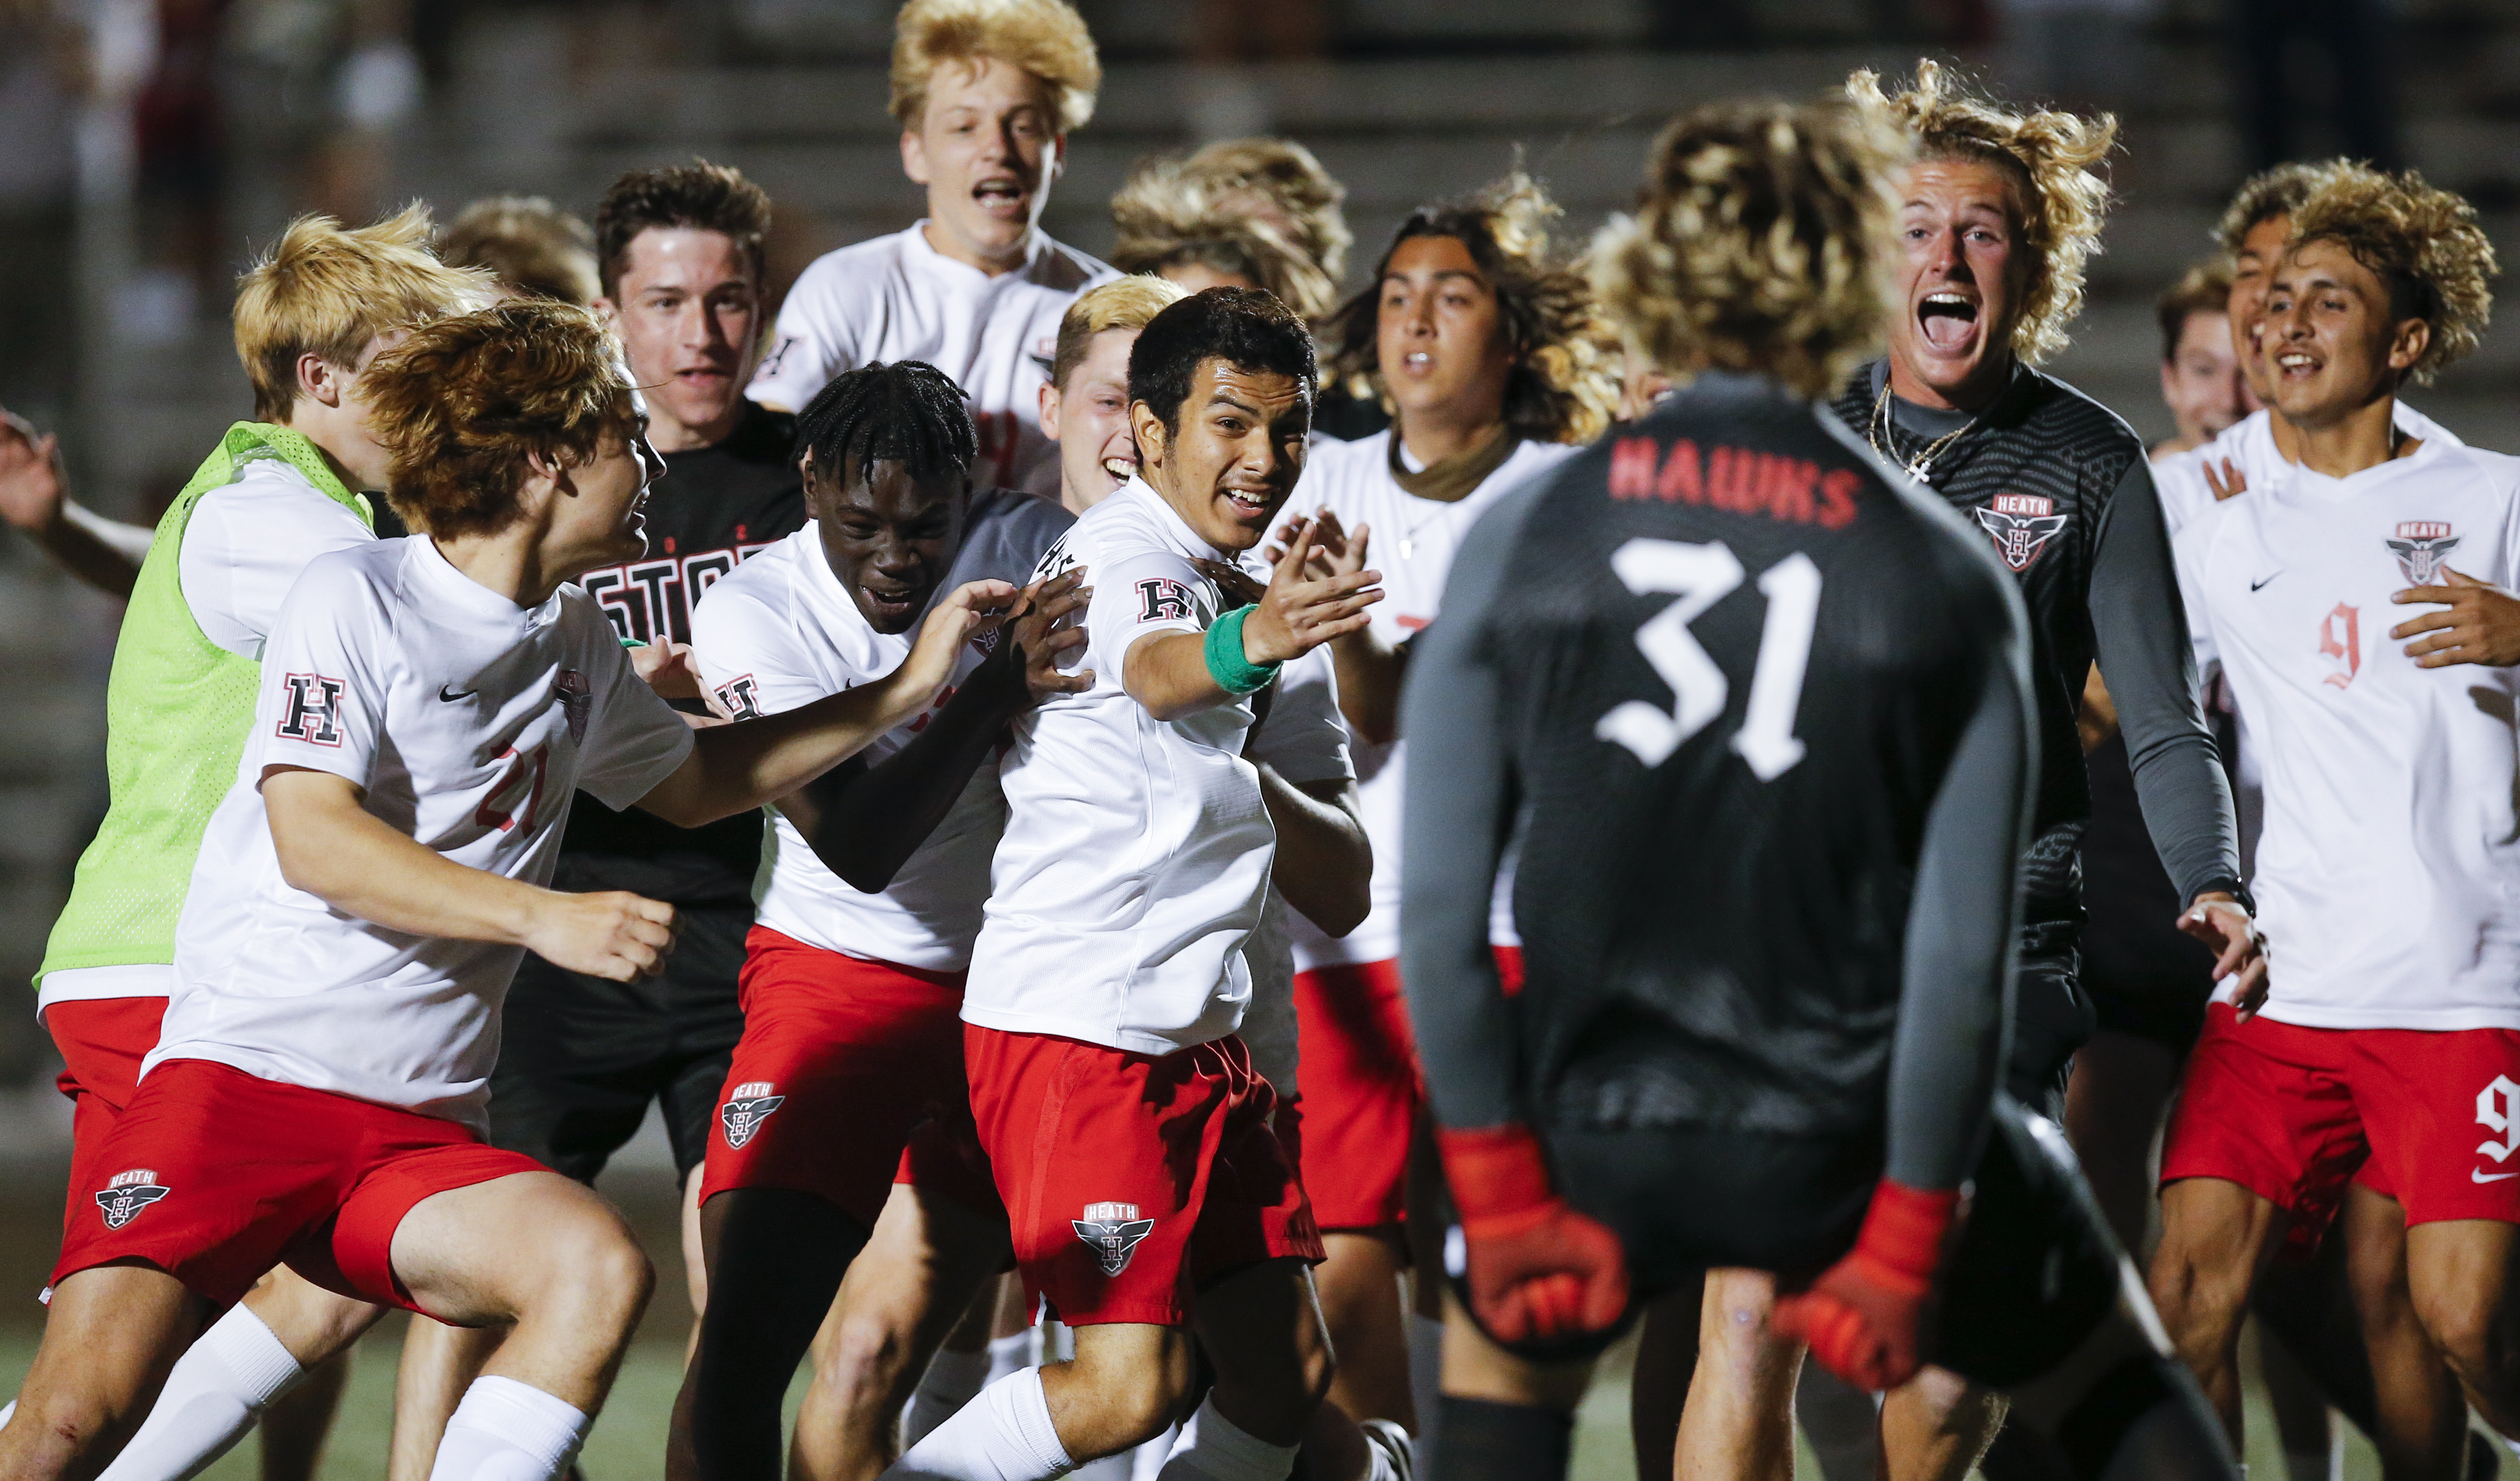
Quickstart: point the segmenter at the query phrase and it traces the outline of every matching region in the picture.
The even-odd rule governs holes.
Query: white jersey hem
[[[1203,1037],[1177,1039],[1148,1033],[1086,1031],[1071,1017],[1053,1014],[1026,1014],[972,1007],[967,1003],[960,1016],[968,1024],[997,1031],[1067,1039],[1099,1045],[1121,1052],[1162,1056],[1217,1041],[1238,1032],[1239,1025]]]
[[[2487,1029],[2520,1030],[2520,1005],[2504,1008],[2470,1007],[2413,1010],[2403,1006],[2365,1008],[2270,1003],[2261,1010],[2260,1016],[2298,1027],[2337,1030],[2381,1029],[2428,1032],[2454,1032]]]
[[[171,964],[135,964],[129,965],[58,969],[43,976],[38,985],[37,1019],[41,1022],[44,1011],[56,1003],[129,998],[163,998],[171,995],[175,974]]]

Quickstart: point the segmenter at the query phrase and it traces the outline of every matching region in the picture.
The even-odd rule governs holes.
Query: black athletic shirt
[[[1996,1078],[2030,774],[2021,603],[1978,538],[1886,469],[1820,408],[1760,378],[1707,373],[1651,414],[1499,504],[1473,530],[1452,569],[1443,615],[1416,642],[1404,703],[1412,759],[1407,794],[1403,972],[1436,1115],[1449,1126],[1673,1127],[1823,1136],[1880,1133],[1887,1109],[1890,1173],[1922,1188],[1956,1187],[1978,1146]],[[1487,949],[1487,901],[1499,855],[1519,824],[1514,914],[1524,941],[1526,984],[1508,1007]]]
[[[2030,612],[2042,783],[2025,875],[2025,923],[2033,950],[2070,946],[2081,918],[2078,849],[2092,804],[2076,723],[2087,674],[2095,657],[2117,706],[2146,827],[2182,904],[2211,889],[2241,893],[2231,795],[2198,703],[2193,659],[2160,509],[2140,439],[2115,414],[2063,382],[2016,363],[2011,382],[1976,425],[1935,457],[1929,482],[2014,574]],[[1894,463],[1969,425],[1970,414],[1922,408],[1893,395],[1888,402]],[[1859,438],[1872,423],[1888,371],[1878,360],[1856,376],[1832,407]]]
[[[703,448],[663,454],[664,471],[650,490],[644,513],[650,550],[643,560],[591,572],[579,578],[623,638],[644,642],[659,636],[688,644],[691,608],[713,582],[750,555],[791,534],[807,522],[790,416],[746,403],[746,413],[727,439]],[[638,808],[615,811],[583,794],[574,800],[562,846],[570,888],[624,889],[678,905],[749,905],[763,835],[763,817],[751,810],[695,830],[678,829]]]

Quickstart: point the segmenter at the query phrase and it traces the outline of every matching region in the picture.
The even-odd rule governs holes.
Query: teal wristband
[[[1245,657],[1242,637],[1243,624],[1255,608],[1248,604],[1220,615],[1206,632],[1204,646],[1205,663],[1212,678],[1231,695],[1248,695],[1268,685],[1279,671],[1280,663],[1254,664]]]

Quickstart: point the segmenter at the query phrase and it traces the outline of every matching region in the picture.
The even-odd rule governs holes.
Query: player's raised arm
[[[1124,656],[1123,687],[1157,719],[1169,720],[1257,690],[1274,676],[1280,665],[1366,626],[1365,608],[1381,600],[1377,573],[1369,570],[1322,577],[1312,576],[1305,567],[1313,531],[1308,521],[1256,603],[1226,611],[1203,633],[1158,633],[1137,640]]]

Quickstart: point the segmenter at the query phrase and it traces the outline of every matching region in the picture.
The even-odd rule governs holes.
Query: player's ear
[[[1038,421],[1044,436],[1055,443],[1060,436],[1058,424],[1060,400],[1058,387],[1046,378],[1038,392]]]
[[[922,137],[917,129],[905,127],[900,138],[900,145],[903,172],[912,183],[924,186],[931,184],[931,172],[925,157]]]
[[[1152,464],[1164,461],[1168,452],[1168,438],[1162,421],[1151,406],[1144,401],[1133,400],[1128,408],[1133,438],[1138,446],[1143,463]]]
[[[2395,329],[2387,362],[2390,368],[2403,374],[2419,362],[2430,345],[2430,324],[2421,318],[2410,318],[2400,322]]]

